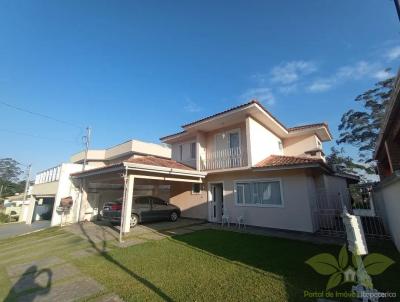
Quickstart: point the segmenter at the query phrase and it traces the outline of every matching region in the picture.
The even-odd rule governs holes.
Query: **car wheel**
[[[132,228],[136,226],[138,224],[139,220],[138,216],[136,214],[132,214],[131,217],[130,223],[130,227]]]
[[[170,215],[170,220],[173,222],[177,221],[178,217],[178,213],[176,212],[172,212]]]

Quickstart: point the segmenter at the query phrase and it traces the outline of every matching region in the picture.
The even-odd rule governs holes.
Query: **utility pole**
[[[23,199],[25,202],[29,188],[30,182],[30,181],[31,166],[33,165],[29,164],[28,164],[26,174],[26,182],[25,184],[24,197]]]
[[[85,152],[84,159],[82,167],[82,171],[84,171],[86,167],[87,163],[88,152],[89,150],[91,135],[91,129],[90,127],[86,127],[86,135],[82,138],[84,138]],[[80,182],[80,186],[79,195],[80,193],[79,200],[77,218],[77,222],[79,222],[81,213],[82,202],[83,194],[83,180],[81,177]]]

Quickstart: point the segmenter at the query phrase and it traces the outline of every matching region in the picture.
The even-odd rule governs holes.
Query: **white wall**
[[[72,195],[73,201],[73,206],[70,212],[67,216],[63,218],[63,222],[74,222],[75,220],[74,215],[75,209],[77,206],[78,193],[78,188],[75,188],[70,178],[70,174],[76,172],[81,171],[83,165],[77,164],[65,163],[61,165],[61,172],[59,181],[58,188],[55,198],[52,218],[51,225],[53,226],[61,224],[61,213],[57,211],[57,208],[60,204],[61,199]]]
[[[398,250],[400,251],[400,177],[399,177],[387,182],[382,182],[377,191],[378,194],[374,194],[375,204],[378,210],[385,222],[385,225],[389,230],[392,236],[394,242]]]
[[[334,208],[341,209],[340,205],[344,205],[348,208],[352,207],[351,206],[349,198],[348,199],[349,195],[347,187],[347,182],[345,178],[336,176],[328,175],[324,175],[325,188],[327,196],[328,202],[330,208]]]
[[[207,176],[206,182],[214,182],[223,181],[224,185],[224,205],[233,221],[240,215],[245,215],[246,224],[263,227],[309,232],[314,232],[314,228],[310,202],[310,197],[308,178],[304,170],[290,170],[281,171],[259,172],[246,171],[226,173],[218,175],[218,174]],[[235,196],[234,183],[239,180],[258,179],[267,179],[269,178],[275,179],[278,178],[282,181],[283,207],[239,206],[235,204]]]
[[[250,153],[251,165],[253,166],[264,159],[271,155],[283,155],[283,150],[279,148],[279,142],[282,143],[281,139],[251,117],[247,117],[247,124],[249,136],[250,148]]]
[[[319,139],[318,139],[316,135],[312,134],[304,136],[298,136],[290,138],[284,139],[283,143],[284,145],[284,155],[291,156],[306,156],[305,152],[319,147],[318,144]]]

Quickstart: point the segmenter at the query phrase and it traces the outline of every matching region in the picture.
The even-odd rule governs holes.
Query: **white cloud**
[[[370,63],[365,61],[360,61],[353,65],[342,66],[344,67],[339,68],[336,74],[336,77],[338,80],[343,79],[353,79],[357,80],[362,78],[366,76],[372,76],[376,71],[380,69],[378,65],[374,63]]]
[[[329,82],[331,81],[318,80],[314,82],[308,87],[308,90],[311,92],[323,92],[328,90],[332,88],[333,84],[333,83]]]
[[[386,59],[388,59],[390,61],[396,60],[396,59],[400,58],[400,46],[396,46],[388,50],[385,55]]]
[[[286,85],[294,83],[300,80],[302,76],[310,74],[318,70],[314,62],[308,61],[292,61],[290,62],[283,63],[277,66],[273,67],[270,73],[272,82],[278,83]]]
[[[262,87],[258,87],[260,88],[254,88],[248,89],[245,93],[241,94],[243,95],[240,97],[246,101],[252,100],[250,99],[255,99],[267,105],[274,105],[276,100],[270,88]]]
[[[374,75],[372,76],[378,80],[384,80],[388,78],[393,76],[393,74],[387,69],[382,69],[384,70],[380,70],[374,73],[376,74],[372,74]]]
[[[313,81],[306,89],[310,92],[314,92],[314,93],[326,91],[330,89],[334,86],[349,80],[359,80],[365,78],[370,78],[379,80],[383,80],[393,75],[388,70],[382,68],[380,64],[363,61],[359,61],[354,64],[350,65],[343,66],[337,69],[337,71],[331,76]]]
[[[190,99],[186,99],[186,103],[184,107],[184,110],[191,113],[199,112],[203,109],[200,106]]]

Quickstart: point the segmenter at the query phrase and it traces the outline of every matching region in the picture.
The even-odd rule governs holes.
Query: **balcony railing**
[[[215,170],[235,168],[247,166],[247,153],[243,151],[241,147],[233,148],[219,150],[211,152],[206,152],[206,156],[205,161],[203,159],[201,166],[201,170]]]

